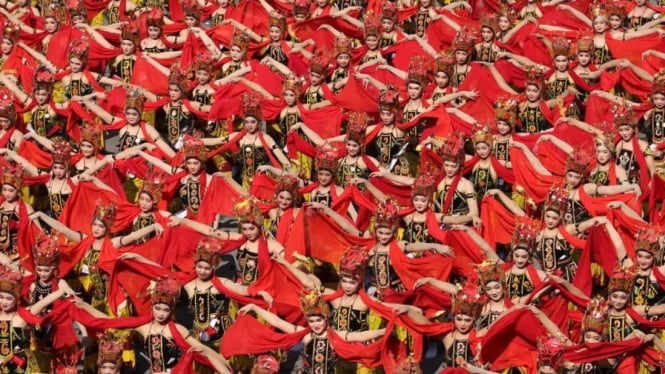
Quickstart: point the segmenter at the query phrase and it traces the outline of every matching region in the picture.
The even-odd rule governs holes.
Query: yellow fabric
[[[90,25],[93,26],[103,26],[104,24],[104,11],[100,12],[91,20]]]

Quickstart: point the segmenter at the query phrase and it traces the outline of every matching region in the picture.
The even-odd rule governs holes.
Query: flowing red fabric
[[[234,201],[238,201],[242,195],[223,178],[219,177],[212,177],[210,184],[202,198],[201,205],[196,220],[203,223],[211,224],[215,219],[217,213],[230,216],[234,216],[233,209],[233,205]]]
[[[591,294],[593,283],[592,285],[591,263],[594,262],[599,264],[607,274],[612,274],[614,267],[617,263],[617,257],[614,249],[615,247],[604,226],[594,226],[588,232],[588,237],[586,245],[578,264],[578,268],[573,284],[587,295]]]
[[[378,96],[373,94],[362,86],[354,76],[350,76],[347,83],[338,95],[325,96],[336,106],[350,111],[374,113],[378,111]]]
[[[504,166],[497,160],[495,156],[491,155],[489,158],[491,162],[492,167],[497,174],[498,177],[502,179],[507,183],[511,185],[515,183],[515,178],[513,172],[509,169]],[[469,175],[472,171],[474,166],[480,161],[480,157],[478,155],[474,155],[474,157],[464,163],[463,175]]]
[[[483,223],[481,233],[483,237],[492,248],[496,248],[496,243],[507,244],[511,242],[513,233],[515,226],[515,216],[508,210],[496,199],[488,196],[481,201],[480,210],[481,218]]]
[[[155,94],[156,95],[168,95],[168,81],[162,72],[158,71],[153,65],[146,61],[144,57],[138,56],[135,62],[130,81],[130,83],[138,85]],[[157,77],[164,77],[164,79],[157,79]]]
[[[440,255],[428,253],[421,257],[412,258],[407,256],[399,247],[395,241],[390,243],[389,254],[392,265],[400,279],[407,289],[412,289],[416,281],[423,277],[430,277],[441,280],[447,281],[453,266],[453,259],[448,257],[444,257]]]
[[[551,186],[556,183],[561,181],[560,177],[539,174],[534,168],[530,161],[527,159],[522,150],[511,146],[510,151],[510,157],[515,177],[515,184],[520,186],[525,189],[528,195],[537,203],[544,201],[546,198]]]

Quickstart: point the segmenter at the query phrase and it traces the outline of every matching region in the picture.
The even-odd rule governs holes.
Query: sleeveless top
[[[67,201],[71,194],[69,193],[63,193],[60,191],[54,192],[48,194],[49,202],[49,215],[53,218],[58,219],[62,212]]]
[[[262,165],[267,165],[271,163],[268,157],[267,152],[263,147],[252,144],[246,144],[244,145],[240,145],[242,163],[244,175],[248,180],[252,180],[254,176],[257,166]]]
[[[199,210],[201,205],[201,201],[203,197],[201,193],[200,179],[187,178],[186,182],[182,184],[179,191],[179,195],[181,199],[183,206],[184,204],[187,208],[189,212],[190,210],[193,214],[197,214]]]
[[[100,250],[90,248],[81,260],[78,273],[89,280],[89,286],[86,292],[92,306],[101,311],[105,310],[107,302],[107,287],[109,278],[110,277],[97,266],[100,254]],[[86,275],[85,269],[87,269],[87,273]]]
[[[625,314],[617,316],[609,314],[607,324],[608,322],[609,329],[608,338],[609,342],[616,342],[624,340],[634,329],[633,324],[627,319],[627,315]]]
[[[495,140],[492,150],[492,154],[496,157],[497,160],[502,161],[509,162],[510,160],[509,146],[510,146],[509,140]]]
[[[408,223],[406,225],[402,238],[404,240],[411,243],[430,243],[434,242],[433,238],[429,234],[427,227],[426,221],[416,221],[413,219]]]
[[[9,257],[9,259],[13,261],[19,259],[18,246],[18,240],[19,218],[17,208],[10,211],[0,210],[0,251]]]
[[[147,227],[152,225],[156,223],[154,214],[150,214],[146,216],[138,215],[132,224],[132,232],[134,232],[146,227]],[[154,231],[142,237],[134,243],[138,245],[143,244],[155,237],[156,233]]]
[[[131,79],[132,74],[133,70],[136,60],[130,57],[121,58],[113,65],[113,69],[112,73],[120,78],[123,82],[128,83]]]
[[[118,144],[118,152],[123,151],[136,145],[139,145],[147,142],[147,140],[140,137],[142,130],[139,126],[127,126],[125,130],[120,137]],[[136,131],[133,133],[129,132],[131,131]]]
[[[336,184],[344,188],[348,187],[350,184],[350,180],[355,177],[366,178],[370,175],[370,170],[359,165],[360,156],[352,163],[348,163],[346,157],[339,162],[338,169],[336,175],[337,177]]]
[[[506,288],[507,294],[509,298],[518,297],[522,297],[526,296],[532,292],[535,288],[534,284],[529,278],[528,274],[526,271],[522,273],[517,273],[509,272],[506,281]]]
[[[200,290],[194,287],[194,293],[189,301],[189,308],[194,315],[193,328],[197,335],[206,330],[209,327],[211,319],[216,318],[222,323],[216,328],[220,331],[210,338],[214,340],[218,339],[230,326],[233,322],[228,312],[229,300],[227,296],[221,293],[212,293],[212,285],[206,289]]]
[[[173,340],[166,337],[161,334],[151,334],[144,340],[144,348],[148,354],[150,361],[150,365],[152,372],[163,372],[174,367],[179,361],[181,354],[180,349]]]
[[[536,133],[552,128],[551,124],[546,120],[539,106],[531,107],[526,105],[523,110],[520,110],[519,114],[519,118],[522,124],[522,128],[526,130],[530,134]]]
[[[562,278],[568,280],[574,279],[577,265],[576,265],[571,256],[572,249],[569,243],[559,236],[549,237],[542,235],[541,239],[536,244],[536,257],[540,259],[543,268],[542,271],[551,272],[560,269],[563,271]]]
[[[237,275],[243,285],[248,285],[253,283],[257,279],[258,275],[258,254],[251,252],[243,247],[238,249],[237,258],[239,269]]]
[[[339,88],[335,88],[335,83],[336,83],[349,76],[349,70],[347,69],[339,70],[341,69],[336,69],[333,73],[330,79],[330,83],[332,83],[333,84],[332,91],[334,94],[338,94],[342,89],[343,87]]]
[[[605,186],[609,185],[610,181],[609,180],[609,174],[607,170],[599,170],[598,168],[594,168],[591,172],[589,176],[589,183],[593,183],[597,185],[598,186]]]
[[[302,351],[303,363],[302,374],[335,374],[335,366],[339,360],[334,350],[330,345],[327,337],[322,337],[312,336],[312,340],[305,345]]]
[[[369,329],[368,322],[369,311],[362,311],[354,309],[350,306],[340,306],[332,312],[332,325],[335,330],[339,332],[348,331],[365,331]]]
[[[275,60],[283,65],[288,66],[289,61],[289,57],[285,52],[281,44],[276,45],[271,43],[265,47],[261,50],[260,57],[261,58],[268,56]]]
[[[661,303],[665,297],[665,291],[660,286],[657,281],[652,281],[649,275],[635,275],[635,280],[632,295],[632,305],[644,305],[653,306]]]
[[[369,258],[369,268],[373,283],[376,287],[378,292],[377,298],[381,299],[382,296],[389,288],[397,292],[403,292],[408,291],[394,270],[391,263],[388,252],[377,252]]]
[[[191,130],[193,119],[192,113],[185,111],[183,106],[179,105],[175,106],[170,104],[169,107],[166,111],[166,116],[165,120],[167,125],[168,140],[171,145],[176,144],[179,139],[180,135],[189,129]]]
[[[465,64],[465,68],[463,72],[458,70],[458,66],[456,63],[453,68],[453,73],[450,80],[450,84],[453,88],[457,89],[462,83],[465,79],[469,72],[469,66]]]
[[[84,76],[81,72],[79,78],[75,79],[71,78],[69,85],[64,87],[64,94],[67,99],[71,99],[74,96],[84,96],[93,93],[93,89],[92,85],[88,82],[83,81],[83,76]],[[101,74],[98,78],[101,79]]]
[[[20,374],[27,373],[29,368],[27,351],[29,350],[30,344],[29,336],[23,328],[14,327],[10,319],[5,321],[0,321],[0,348],[0,360],[6,364],[0,369],[4,373]],[[18,359],[13,359],[15,357]]]
[[[470,179],[474,186],[478,199],[481,200],[484,196],[487,190],[495,188],[498,186],[498,179],[493,178],[490,168],[476,167],[472,170]]]
[[[428,26],[431,21],[431,18],[429,14],[429,8],[425,9],[420,8],[414,16],[415,32],[417,36],[422,38],[425,34],[426,30]]]
[[[32,118],[31,122],[36,133],[41,136],[46,137],[61,137],[68,139],[69,137],[67,133],[63,128],[63,119],[51,110],[48,104],[43,105],[38,105],[33,109],[31,114]]]
[[[476,194],[472,193],[463,193],[458,190],[453,191],[454,195],[453,194],[452,201],[447,212],[442,212],[443,207],[445,203],[447,194],[450,187],[450,185],[446,184],[443,191],[438,191],[435,193],[434,206],[435,212],[439,213],[443,213],[449,215],[464,215],[469,214],[469,207],[466,199],[474,198]]]
[[[463,359],[466,362],[473,362],[473,354],[468,340],[462,340],[454,339],[451,347],[446,350],[444,358],[444,363],[446,367],[450,368],[459,367],[458,361],[458,357]]]
[[[318,89],[312,91],[310,86],[306,91],[302,94],[301,103],[306,104],[316,104],[321,102],[325,100],[325,98],[322,94],[320,86]]]
[[[643,129],[647,137],[648,142],[657,144],[663,142],[665,139],[665,130],[664,126],[665,118],[665,111],[653,109],[655,110],[651,111],[645,120],[643,118]]]
[[[497,52],[494,48],[494,42],[491,42],[489,46],[485,46],[484,43],[480,43],[480,47],[478,52],[476,56],[476,61],[493,63],[496,59]]]

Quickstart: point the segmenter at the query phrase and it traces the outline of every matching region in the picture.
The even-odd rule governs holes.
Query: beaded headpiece
[[[360,146],[364,145],[366,133],[366,130],[369,120],[367,113],[363,112],[350,112],[349,115],[346,138],[346,142],[350,140],[357,142]]]
[[[341,276],[351,278],[361,282],[364,280],[369,260],[369,255],[367,249],[363,247],[353,246],[355,247],[349,247],[341,256],[339,264]]]
[[[199,20],[202,14],[202,11],[197,1],[193,0],[183,0],[180,2],[184,13],[185,17],[190,17],[195,18]]]
[[[251,223],[256,224],[260,226],[263,224],[264,219],[263,215],[259,206],[259,201],[255,197],[251,196],[246,196],[233,204],[233,211],[240,224],[245,223]]]
[[[172,84],[177,86],[185,96],[192,88],[190,80],[188,78],[188,71],[182,68],[180,63],[175,63],[170,67],[170,71],[168,79],[169,86]]]
[[[525,68],[525,77],[526,85],[533,85],[539,88],[541,88],[544,83],[544,75],[543,71],[539,68],[535,66],[530,66]]]
[[[47,18],[51,18],[55,19],[58,23],[62,23],[64,20],[64,11],[58,4],[54,2],[50,2],[50,3],[43,7],[41,10],[42,17],[45,19]]]
[[[309,0],[297,0],[294,2],[293,9],[293,14],[296,15],[300,15],[309,16],[310,12],[311,5],[311,1]]]
[[[165,181],[165,177],[160,174],[152,172],[148,172],[143,180],[140,192],[148,194],[152,198],[154,202],[159,202],[162,198],[162,192]]]
[[[86,39],[75,39],[70,42],[69,47],[69,59],[73,58],[77,58],[84,64],[86,64],[88,60],[88,56],[89,44]]]
[[[121,40],[128,40],[137,45],[139,44],[140,40],[140,34],[138,25],[135,21],[131,21],[122,24],[121,31]]]
[[[381,227],[386,228],[393,229],[397,226],[399,218],[399,208],[397,202],[391,199],[387,199],[385,202],[381,202],[378,206],[377,210],[375,214],[375,228],[379,228]]]
[[[442,157],[444,161],[450,161],[455,162],[461,164],[464,160],[464,138],[463,134],[459,133],[455,133],[448,136],[445,140],[441,147],[440,152]]]
[[[382,32],[381,17],[377,14],[370,10],[365,16],[364,23],[364,33],[365,37],[372,36],[379,37]]]
[[[645,251],[649,253],[654,256],[658,255],[659,251],[660,251],[659,240],[660,235],[662,235],[662,231],[656,226],[650,226],[641,228],[636,235],[635,252],[640,251]]]
[[[474,126],[474,130],[471,139],[475,147],[476,144],[481,143],[485,143],[491,146],[493,143],[493,137],[489,127],[486,125],[478,124]]]
[[[652,86],[651,95],[654,95],[658,93],[663,94],[665,94],[665,69],[661,68],[659,71],[654,74]]]
[[[302,86],[303,80],[292,74],[288,74],[284,80],[283,84],[283,88],[282,92],[290,91],[294,92],[294,93],[297,98],[300,97]]]
[[[242,98],[243,112],[243,118],[249,117],[253,117],[260,122],[262,119],[262,113],[259,98],[253,95],[248,93],[244,93]]]
[[[556,183],[551,186],[549,191],[543,207],[543,211],[551,210],[558,213],[562,215],[566,212],[568,204],[568,200],[569,194],[566,188],[564,183]]]
[[[17,166],[7,165],[3,167],[3,171],[2,184],[5,185],[5,184],[10,185],[17,189],[17,190],[22,188],[23,176],[23,171],[21,167]]]
[[[13,123],[17,120],[17,116],[14,104],[14,98],[13,93],[5,87],[1,87],[0,90],[0,117],[7,118]]]
[[[322,294],[318,290],[314,290],[303,293],[300,298],[301,307],[303,312],[306,317],[319,316],[326,318],[330,315],[330,309],[328,304],[325,300]]]
[[[310,62],[310,66],[309,67],[311,72],[321,74],[319,75],[325,76],[327,72],[330,65],[330,60],[326,53],[320,52],[314,56]]]
[[[252,369],[251,374],[277,374],[280,368],[280,364],[274,356],[265,354],[257,357],[255,361]]]
[[[100,123],[94,122],[85,122],[81,129],[81,142],[89,142],[97,149],[102,148],[102,137],[104,130]]]
[[[177,279],[166,276],[162,276],[156,280],[155,288],[151,292],[150,299],[152,305],[161,304],[165,304],[173,308],[176,304],[179,293],[180,284]]]
[[[205,162],[207,158],[207,150],[205,145],[201,139],[191,136],[186,136],[184,140],[183,145],[184,159],[195,158],[202,162]]]
[[[300,181],[297,177],[289,174],[282,174],[277,181],[277,183],[275,186],[275,196],[281,192],[285,191],[290,193],[293,199],[293,204],[297,205],[301,199],[301,195],[299,191],[299,187]]]
[[[614,270],[612,275],[609,281],[608,289],[609,293],[617,291],[622,291],[631,294],[633,289],[635,274],[631,270],[622,268],[621,266],[617,266]]]
[[[338,165],[339,153],[337,149],[333,147],[318,147],[317,150],[315,164],[317,171],[326,170],[334,174],[336,173]]]
[[[453,42],[453,49],[456,51],[460,50],[469,53],[473,50],[475,42],[475,38],[469,30],[460,30],[456,35]]]
[[[45,66],[39,66],[35,71],[33,78],[33,91],[44,90],[51,94],[55,80],[53,73]]]
[[[599,1],[595,1],[589,5],[590,11],[591,16],[592,14],[592,20],[598,17],[602,17],[606,19],[608,18],[607,11],[604,2]]]
[[[603,134],[596,135],[594,139],[596,146],[601,145],[607,148],[610,152],[615,152],[616,144],[615,140],[617,136],[617,132],[615,127],[611,124],[607,122],[603,122],[598,125],[598,127]]]
[[[511,247],[514,249],[521,248],[529,251],[534,248],[536,239],[541,227],[541,222],[527,217],[516,217],[515,227],[511,242]]]
[[[194,257],[194,263],[202,261],[209,263],[214,269],[218,266],[221,260],[220,253],[222,246],[222,242],[215,238],[208,237],[204,237],[198,243]]]
[[[497,14],[489,13],[484,15],[483,15],[480,20],[480,26],[481,28],[485,27],[490,29],[493,33],[497,33],[499,29],[498,20]]]
[[[504,121],[512,126],[516,124],[517,118],[517,112],[518,102],[514,97],[510,96],[504,96],[497,99],[495,107],[495,112],[497,121]]]
[[[58,352],[57,364],[56,365],[55,374],[77,374],[79,373],[78,369],[79,361],[85,351],[82,349],[77,352],[72,352],[69,350],[67,350],[71,352]]]
[[[434,177],[430,174],[426,173],[422,173],[422,168],[420,173],[415,179],[412,188],[412,192],[411,194],[412,198],[416,196],[425,196],[429,201],[432,197],[436,188],[436,181]]]
[[[114,330],[109,329],[103,334],[98,335],[98,352],[97,364],[100,366],[105,363],[112,363],[119,367],[122,363],[122,353],[124,349],[125,339],[119,333]]]
[[[7,23],[3,28],[3,38],[9,40],[14,44],[19,40],[20,34],[20,28],[10,23]]]
[[[594,46],[594,41],[593,36],[587,33],[585,33],[579,37],[578,38],[576,44],[578,54],[579,52],[583,52],[592,53],[595,47]]]
[[[87,9],[84,3],[84,1],[80,0],[68,0],[66,6],[69,13],[70,17],[80,16],[87,17]]]
[[[512,25],[513,24],[514,24],[517,19],[517,13],[515,10],[515,8],[509,5],[505,4],[501,4],[497,10],[496,13],[499,17],[506,17]]]
[[[33,251],[33,257],[35,266],[44,266],[48,267],[57,266],[59,259],[60,251],[60,247],[58,239],[58,235],[53,234],[48,236],[44,236],[41,241],[36,244]]]
[[[350,55],[352,54],[353,47],[352,40],[348,38],[343,36],[344,37],[337,37],[335,41],[334,48],[334,56],[335,58],[341,54],[345,54]]]
[[[246,52],[248,48],[250,39],[248,34],[244,32],[237,30],[233,34],[231,46],[237,46],[241,51]]]
[[[144,108],[145,98],[143,94],[140,89],[131,86],[126,90],[125,105],[125,111],[129,109],[134,109],[141,113],[142,113]]]
[[[103,202],[98,200],[97,203],[95,212],[94,217],[95,220],[100,220],[104,224],[107,229],[111,228],[114,222],[116,213],[116,204],[113,202]]]
[[[379,111],[388,111],[396,113],[399,111],[399,93],[398,88],[394,86],[389,84],[385,90],[381,91],[379,98]]]
[[[52,160],[52,164],[57,164],[64,165],[65,169],[69,168],[71,160],[72,148],[69,142],[63,139],[61,139],[53,144]]]
[[[617,16],[621,18],[622,20],[626,18],[627,15],[626,6],[625,2],[621,0],[613,0],[608,2],[607,7],[607,13],[610,17],[613,16]]]
[[[19,297],[21,293],[22,279],[22,274],[18,272],[12,270],[1,264],[0,269],[0,292],[5,292],[10,294],[15,297]]]
[[[558,338],[550,337],[545,338],[541,337],[538,340],[537,348],[538,362],[538,367],[540,368],[548,366],[558,371],[563,361],[564,346]]]
[[[382,19],[388,19],[394,21],[392,22],[397,22],[398,20],[398,8],[396,4],[396,3],[389,1],[383,1],[382,8]]]
[[[632,107],[628,103],[624,102],[620,102],[613,105],[611,109],[613,113],[614,120],[614,124],[616,128],[624,126],[636,127],[638,119]]]
[[[486,285],[491,282],[496,282],[504,284],[505,280],[505,276],[503,271],[500,265],[497,261],[488,260],[478,265],[477,270],[480,286],[482,287]]]
[[[570,45],[570,41],[564,37],[559,36],[554,38],[552,42],[552,57],[563,56],[570,57],[571,46]]]
[[[283,32],[287,31],[287,27],[286,18],[281,15],[277,13],[274,12],[270,14],[270,22],[269,27],[276,27],[280,29]]]
[[[162,27],[164,23],[164,13],[162,9],[158,8],[152,8],[151,10],[147,12],[147,16],[146,21],[148,27],[157,27],[162,28]]]
[[[436,72],[442,72],[446,73],[449,77],[453,74],[455,62],[453,55],[451,51],[442,51],[441,56],[436,59]]]
[[[193,67],[193,71],[206,71],[210,73],[214,70],[214,60],[211,52],[207,50],[199,53],[195,56]]]
[[[601,335],[601,336],[605,334],[606,330],[607,304],[602,299],[594,298],[589,301],[586,311],[582,320],[582,332],[592,331]]]
[[[467,315],[473,317],[474,319],[478,317],[481,311],[483,303],[482,304],[481,295],[477,287],[473,284],[467,283],[457,294],[454,299],[453,312],[454,315],[461,314]]]
[[[422,87],[428,86],[429,82],[429,73],[431,69],[431,65],[429,60],[423,55],[416,55],[411,57],[409,64],[407,79],[407,83],[414,83],[418,84]]]
[[[565,167],[566,172],[571,171],[579,174],[583,176],[583,177],[587,177],[591,166],[595,158],[595,154],[590,153],[589,149],[576,147],[570,155],[568,156]]]
[[[422,374],[422,370],[417,362],[410,354],[407,358],[403,358],[398,361],[394,369],[394,374]]]

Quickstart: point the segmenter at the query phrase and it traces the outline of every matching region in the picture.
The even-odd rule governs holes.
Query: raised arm
[[[290,130],[294,131],[300,129],[317,147],[323,145],[326,141],[320,137],[320,135],[313,130],[308,127],[304,122],[298,122],[292,126],[291,126]]]
[[[263,41],[263,38],[255,32],[250,28],[241,23],[234,19],[230,18],[226,18],[221,24],[231,24],[238,30],[243,33],[247,34],[255,43],[259,43]]]
[[[276,315],[253,304],[249,304],[241,308],[238,312],[238,314],[242,315],[250,312],[254,312],[257,316],[262,319],[269,324],[277,328],[283,332],[288,333],[303,331],[304,327],[292,324],[282,319]]]
[[[19,100],[19,101],[25,105],[28,105],[32,100],[32,98],[22,90],[18,86],[13,79],[9,78],[6,74],[0,74],[0,82],[12,92]]]
[[[360,231],[351,223],[345,218],[327,206],[323,204],[315,202],[308,203],[311,208],[318,209],[322,213],[326,214],[331,218],[343,229],[350,234],[358,236],[364,236],[365,233]]]
[[[592,21],[586,15],[575,8],[569,5],[565,4],[561,4],[556,7],[560,10],[565,10],[570,13],[576,18],[585,23],[588,27],[592,27]]]
[[[155,222],[154,224],[147,226],[135,231],[133,231],[129,234],[124,236],[118,236],[111,239],[114,247],[118,248],[132,244],[137,241],[155,231],[159,235],[164,231],[161,225]]]
[[[6,149],[0,149],[0,155],[5,154],[6,158],[17,163],[21,165],[24,170],[31,176],[35,176],[39,175],[39,171],[37,167],[36,167],[28,161],[19,155],[14,151],[4,148]]]
[[[539,141],[544,141],[548,140],[554,145],[560,149],[567,154],[569,154],[573,152],[573,147],[569,144],[554,135],[545,134],[540,136]]]
[[[486,191],[485,195],[486,197],[493,196],[497,197],[500,202],[513,214],[517,216],[524,217],[526,214],[518,204],[502,191],[497,189],[491,189]]]
[[[112,115],[101,107],[91,100],[87,99],[82,101],[86,108],[102,119],[106,124],[112,124],[119,119]]]
[[[543,165],[540,161],[532,152],[527,146],[519,142],[514,141],[509,145],[522,150],[529,161],[533,166],[539,174],[550,176],[552,175]]]
[[[53,147],[53,142],[49,139],[42,136],[33,131],[29,132],[27,132],[24,136],[24,140],[33,139],[43,147],[50,152],[53,152],[54,148]]]
[[[57,220],[39,211],[35,211],[32,216],[39,219],[46,224],[52,229],[66,236],[70,241],[79,242],[86,236],[80,232],[71,229]]]

